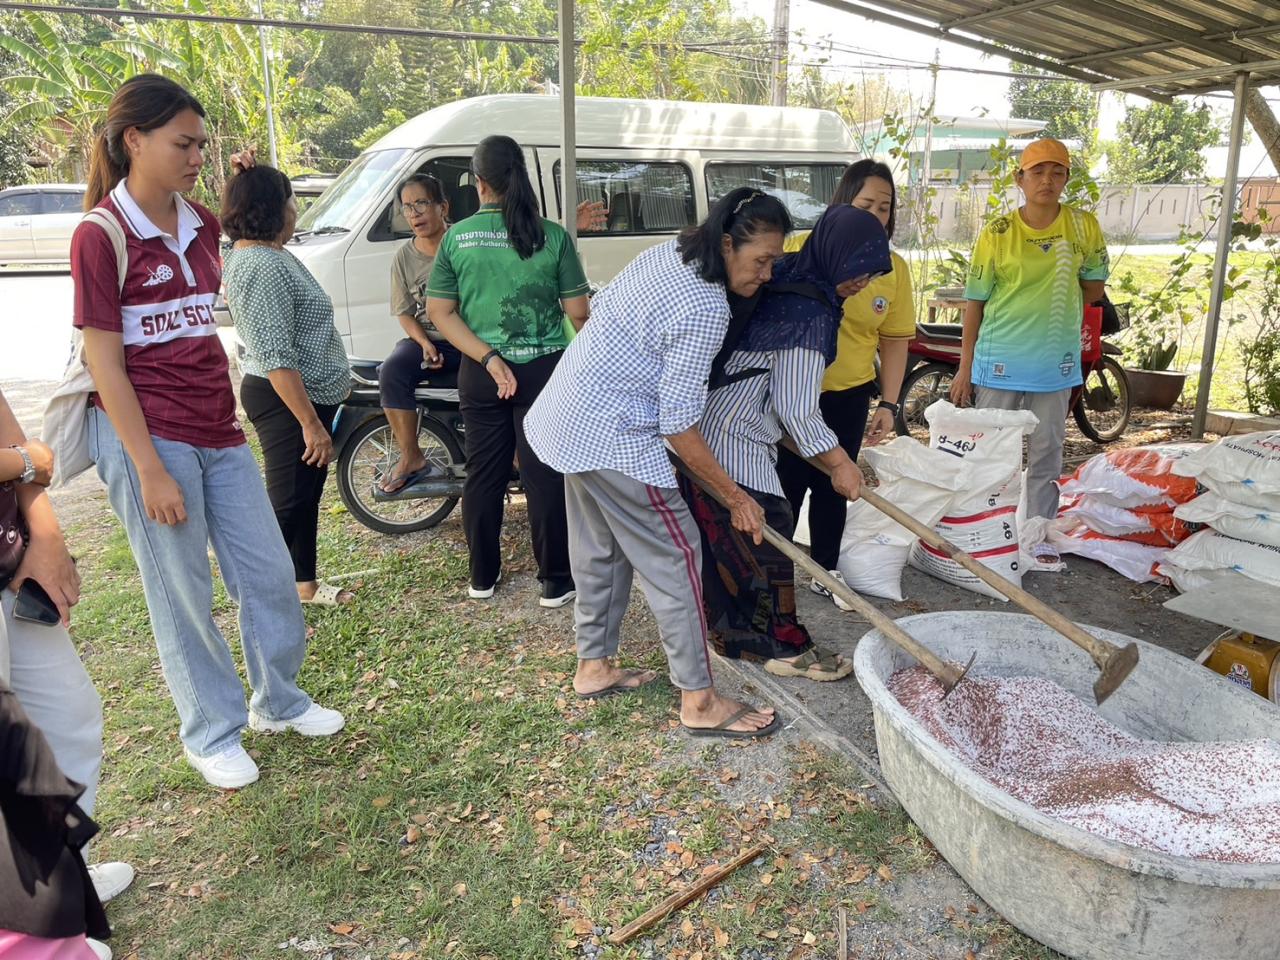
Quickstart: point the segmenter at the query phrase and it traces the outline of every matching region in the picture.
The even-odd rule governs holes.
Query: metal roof
[[[847,11],[1050,70],[1096,85],[1129,90],[1161,100],[1177,95],[1203,93],[1230,87],[1238,70],[1249,70],[1253,86],[1280,83],[1280,0],[874,0],[814,0],[824,6]]]

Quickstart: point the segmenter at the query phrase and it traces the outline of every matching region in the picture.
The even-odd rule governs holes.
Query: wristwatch
[[[893,415],[897,416],[900,411],[900,404],[883,399],[878,402],[878,409],[889,409]]]
[[[25,484],[30,483],[35,479],[36,473],[36,469],[30,455],[26,449],[18,445],[13,445],[9,447],[20,455],[24,464],[24,471],[18,479],[18,483]]]

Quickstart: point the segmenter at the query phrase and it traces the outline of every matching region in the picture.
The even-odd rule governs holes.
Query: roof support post
[[[1206,323],[1197,398],[1192,424],[1192,439],[1203,439],[1208,409],[1218,330],[1231,244],[1239,161],[1241,150],[1246,99],[1249,82],[1249,72],[1242,71],[1235,74],[1234,98],[1227,163],[1222,189],[1217,239],[1209,306]]]
[[[558,0],[559,32],[559,67],[561,110],[561,212],[563,225],[573,244],[577,240],[576,123],[575,15],[575,0]]]

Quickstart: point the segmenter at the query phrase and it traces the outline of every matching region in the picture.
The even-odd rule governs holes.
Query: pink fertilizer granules
[[[1273,740],[1207,743],[1176,743],[1145,740],[1122,731],[1055,682],[1031,677],[968,677],[943,701],[940,681],[920,666],[895,672],[887,688],[931,734],[994,785],[1052,817],[1108,839],[1177,856],[1238,863],[1280,863],[1280,743]]]

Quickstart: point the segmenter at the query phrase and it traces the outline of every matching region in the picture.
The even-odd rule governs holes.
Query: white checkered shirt
[[[524,421],[527,440],[543,462],[565,474],[610,469],[649,485],[671,488],[677,483],[662,439],[696,426],[705,407],[710,366],[726,335],[730,313],[723,285],[702,280],[695,264],[683,264],[673,239],[641,254],[593,299],[590,319],[573,341]]]
[[[752,368],[766,370],[763,374],[735,381],[711,392],[701,423],[701,430],[713,454],[735,483],[752,490],[780,497],[785,495],[776,469],[777,445],[785,429],[806,458],[834,449],[840,441],[825,423],[819,407],[821,385],[826,366],[824,355],[814,350],[795,348],[768,352],[734,351],[725,366],[726,376]]]

